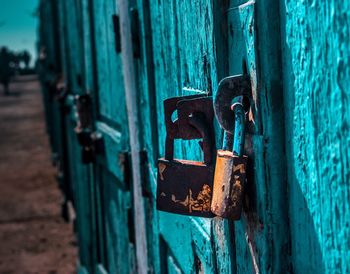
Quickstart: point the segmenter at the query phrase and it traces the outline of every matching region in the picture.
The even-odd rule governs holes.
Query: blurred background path
[[[34,76],[22,76],[10,85],[11,95],[4,97],[2,87],[0,87],[0,270],[0,274],[11,273],[47,273],[51,274],[60,273],[64,274],[75,273],[77,257],[72,225],[64,223],[60,215],[60,208],[61,196],[55,177],[55,170],[51,164],[49,144],[45,129],[42,99],[38,82]]]

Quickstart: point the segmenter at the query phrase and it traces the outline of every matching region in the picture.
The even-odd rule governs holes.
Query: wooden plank
[[[349,35],[350,7],[348,2],[337,1],[301,2],[293,0],[289,1],[281,1],[283,74],[286,117],[286,133],[288,173],[290,199],[289,203],[291,242],[291,259],[295,273],[350,273],[350,243],[349,239],[350,229],[349,161],[350,157],[349,148],[350,140],[349,129],[350,115],[349,92],[347,85],[349,81]]]
[[[121,35],[122,57],[124,83],[129,132],[132,165],[133,187],[133,198],[134,220],[135,228],[136,250],[136,256],[137,270],[140,274],[148,272],[147,239],[146,236],[145,215],[142,196],[142,189],[141,164],[140,155],[141,147],[139,139],[139,112],[137,108],[137,95],[135,71],[133,61],[131,29],[129,14],[129,3],[125,0],[119,0],[118,5],[120,12],[120,31]]]

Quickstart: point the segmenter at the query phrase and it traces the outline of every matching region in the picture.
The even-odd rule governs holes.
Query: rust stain
[[[240,203],[242,196],[242,187],[241,183],[240,178],[239,176],[235,176],[235,182],[232,189],[231,196],[232,207],[236,207]]]
[[[177,200],[175,195],[172,195],[172,200],[173,202],[181,204],[189,208],[189,212],[196,211],[200,211],[209,212],[210,210],[211,194],[211,190],[209,186],[210,185],[204,184],[202,189],[199,193],[196,199],[193,199],[192,191],[193,190],[189,189],[189,194],[187,195],[185,200],[181,201],[182,200]]]
[[[163,173],[165,171],[166,167],[167,166],[163,163],[159,163],[159,166],[158,164],[160,179],[163,181],[164,180]]]
[[[239,170],[240,173],[245,173],[245,165],[243,164],[238,164],[240,165],[235,165],[233,168],[233,172],[235,172]]]

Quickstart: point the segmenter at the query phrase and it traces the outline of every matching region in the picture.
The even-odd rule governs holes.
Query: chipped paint
[[[245,179],[245,168],[247,157],[239,158],[241,157],[236,156],[230,151],[218,150],[217,155],[215,172],[214,177],[214,182],[213,195],[211,207],[212,212],[218,216],[236,220],[240,218],[242,208]]]
[[[166,165],[166,164],[160,162],[158,165],[160,179],[163,181],[164,181],[164,178],[163,173],[165,170],[167,166]]]

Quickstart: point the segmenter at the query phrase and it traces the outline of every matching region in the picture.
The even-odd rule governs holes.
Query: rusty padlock
[[[215,142],[212,125],[214,114],[211,97],[195,96],[181,97],[171,98],[164,101],[166,127],[167,131],[165,157],[158,160],[157,197],[157,209],[163,211],[179,214],[204,217],[213,217],[214,215],[210,210],[214,172],[213,157],[212,157],[215,146]],[[190,140],[199,138],[203,140],[202,145],[204,156],[204,162],[174,159],[173,154],[174,139],[181,139]],[[178,119],[173,122],[170,117],[176,109],[178,113]]]
[[[224,145],[222,150],[218,150],[217,154],[214,181],[213,198],[212,197],[211,211],[216,215],[225,218],[235,220],[240,219],[242,209],[246,172],[247,157],[243,155],[245,135],[245,113],[243,105],[240,103],[234,103],[232,106],[233,115],[235,120],[234,135],[227,131],[225,131],[224,138]]]

